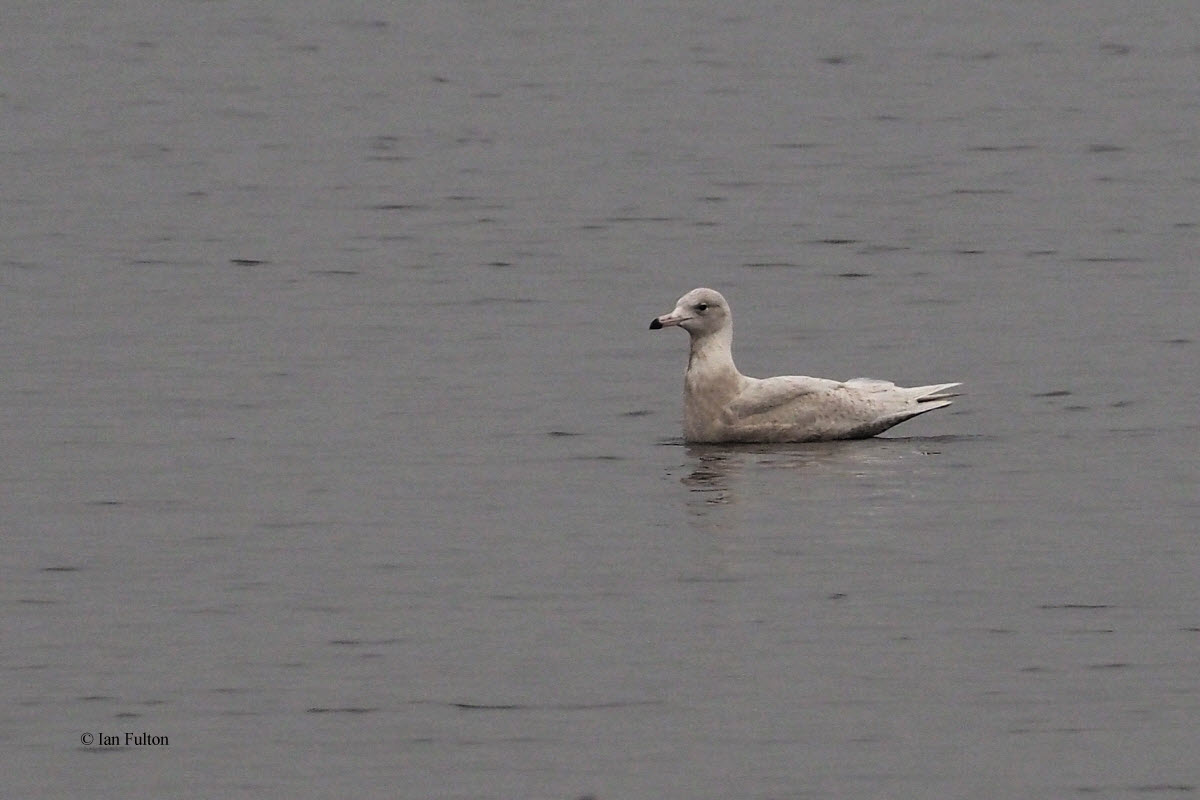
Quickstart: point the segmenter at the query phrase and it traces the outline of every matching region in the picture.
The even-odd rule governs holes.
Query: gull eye
[[[694,308],[698,311],[702,312],[706,311],[708,307],[707,303],[702,302],[695,305]]]

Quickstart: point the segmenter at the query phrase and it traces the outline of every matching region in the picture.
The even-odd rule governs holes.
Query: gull
[[[680,297],[674,310],[651,321],[650,330],[679,326],[690,334],[690,354],[684,378],[684,439],[696,443],[743,442],[801,442],[869,438],[915,416],[951,405],[958,382],[905,388],[888,381],[866,378],[841,381],[804,376],[777,376],[759,380],[739,373],[732,358],[732,318],[728,302],[717,290],[699,287]]]

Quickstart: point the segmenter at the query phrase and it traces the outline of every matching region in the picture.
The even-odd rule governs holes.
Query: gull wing
[[[803,376],[779,376],[760,380],[754,379],[727,405],[726,412],[734,421],[751,416],[770,413],[790,404],[803,397],[821,392],[826,392],[841,385],[839,381]]]

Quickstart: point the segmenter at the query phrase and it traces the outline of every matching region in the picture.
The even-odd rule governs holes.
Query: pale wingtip
[[[961,396],[964,393],[956,391],[950,391],[962,385],[961,381],[944,384],[920,387],[921,394],[916,398],[918,402],[923,404],[929,402],[946,400],[949,405],[948,398]]]

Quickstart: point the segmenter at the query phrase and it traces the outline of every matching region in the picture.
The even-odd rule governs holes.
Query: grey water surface
[[[1200,541],[1197,254],[1200,250],[1200,15],[1187,3],[924,2],[130,2],[6,3],[0,33],[6,76],[0,89],[0,528],[0,733],[6,797],[745,798],[1158,798],[1200,793]],[[734,308],[738,365],[749,375],[874,376],[912,385],[962,380],[966,397],[868,441],[793,446],[689,447],[679,438],[686,335],[646,324],[699,284],[722,290]]]

